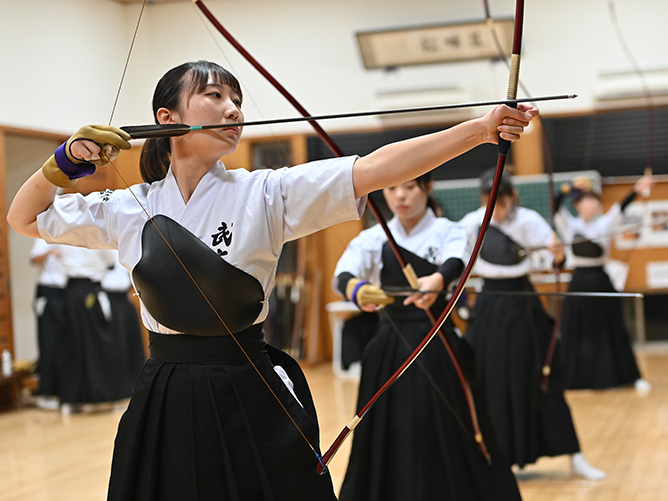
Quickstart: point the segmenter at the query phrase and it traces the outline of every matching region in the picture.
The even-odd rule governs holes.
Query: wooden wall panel
[[[653,294],[668,293],[668,289],[650,289],[647,283],[646,267],[648,262],[659,261],[668,261],[668,247],[619,249],[615,246],[613,236],[613,245],[611,251],[612,258],[629,264],[629,271],[625,291],[647,292]],[[605,211],[614,203],[624,199],[633,189],[633,182],[603,185],[601,200]],[[635,200],[640,202],[661,200],[668,201],[668,181],[662,181],[655,185],[648,200],[638,196]]]
[[[12,327],[11,298],[9,279],[8,231],[8,225],[6,220],[7,210],[7,203],[6,190],[2,189],[0,192],[0,353],[7,348],[14,356],[14,347]],[[0,130],[0,185],[5,186],[6,172],[6,160],[5,137],[4,131]]]

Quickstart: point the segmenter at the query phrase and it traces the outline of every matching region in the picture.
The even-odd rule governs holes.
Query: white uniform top
[[[437,218],[432,210],[428,208],[424,216],[408,234],[396,216],[388,222],[388,226],[398,245],[436,265],[440,265],[450,258],[467,259],[468,255],[467,238],[466,233],[463,227],[445,218]],[[364,230],[350,242],[337,264],[334,276],[333,287],[336,292],[341,293],[337,288],[336,277],[342,273],[347,272],[358,278],[379,284],[382,267],[382,250],[387,238],[380,225],[376,225],[371,228]]]
[[[533,248],[548,246],[553,240],[553,231],[547,221],[536,211],[520,206],[516,206],[510,215],[502,222],[493,221],[489,224],[494,226],[517,243],[521,247],[529,250]],[[527,275],[536,270],[545,268],[552,264],[552,257],[549,251],[537,251],[532,253],[519,263],[514,265],[507,265],[493,264],[479,258],[472,273],[485,278],[515,278]],[[469,236],[469,240],[472,246],[477,238],[485,212],[485,206],[464,216],[460,222],[466,229]]]
[[[60,251],[61,259],[67,278],[83,278],[88,279],[94,282],[101,282],[111,267],[113,267],[115,259],[113,251],[109,250],[80,248],[67,245],[61,247]]]
[[[44,261],[39,266],[41,267],[37,282],[40,285],[56,288],[65,288],[68,279],[64,267],[60,258],[60,250],[65,246],[49,244],[41,239],[36,239],[29,255],[31,260],[37,257],[42,256],[54,250],[58,252],[58,255],[52,254],[48,255]]]
[[[112,268],[107,271],[101,283],[102,289],[109,292],[127,292],[132,287],[132,283],[130,273],[120,263],[118,259],[118,251],[112,251],[114,256],[114,263]]]
[[[594,267],[603,265],[609,256],[612,238],[611,233],[614,227],[621,222],[621,207],[620,203],[616,203],[604,214],[598,215],[588,222],[578,216],[573,216],[566,207],[561,206],[555,215],[555,223],[558,231],[566,244],[571,244],[575,240],[583,237],[599,245],[603,250],[603,256],[596,258],[577,256],[573,254],[571,245],[567,245],[566,248],[569,266],[580,267]]]
[[[263,322],[268,312],[267,300],[272,290],[277,263],[284,243],[340,222],[360,218],[367,198],[355,200],[352,179],[352,168],[357,156],[319,161],[290,168],[249,172],[243,169],[229,170],[219,161],[202,178],[188,203],[184,202],[171,168],[163,181],[140,184],[130,188],[151,215],[163,214],[180,223],[231,264],[255,277],[262,285],[265,295],[265,305],[255,323]],[[128,189],[90,194],[86,197],[76,194],[57,197],[52,206],[36,218],[40,234],[48,242],[57,242],[93,248],[118,249],[121,264],[131,271],[141,258],[141,232],[148,218]],[[142,304],[142,320],[147,329],[160,333],[175,333],[153,320]]]

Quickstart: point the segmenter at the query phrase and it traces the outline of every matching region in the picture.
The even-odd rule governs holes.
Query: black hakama
[[[515,479],[507,463],[499,456],[490,422],[485,411],[484,399],[475,386],[475,365],[469,345],[455,333],[452,323],[448,322],[445,328],[448,338],[456,351],[473,385],[483,435],[492,452],[492,465],[488,464],[476,444],[465,397],[455,369],[441,340],[434,338],[416,361],[379,400],[355,429],[350,461],[340,495],[340,501],[396,501],[432,499],[475,500],[519,500],[520,496]],[[378,332],[367,346],[363,357],[358,402],[358,412],[406,359],[432,327],[425,312],[413,306],[407,308],[395,304],[383,308]],[[396,261],[393,257],[390,266],[384,264],[382,285],[406,285],[397,265],[391,272],[395,278],[388,283],[387,272]],[[415,263],[414,256],[406,252],[419,275],[426,275]],[[442,311],[445,303],[437,300],[435,310]]]
[[[580,448],[569,408],[563,396],[562,370],[558,343],[552,365],[548,392],[544,393],[540,388],[542,368],[553,331],[554,320],[545,313],[537,296],[501,295],[485,294],[485,292],[508,291],[534,291],[526,277],[505,279],[485,279],[482,293],[477,298],[472,318],[467,329],[466,338],[472,345],[478,362],[479,372],[487,398],[488,407],[502,452],[511,463],[522,467],[537,460],[540,456],[554,456],[579,452]]]
[[[64,304],[64,289],[50,286],[38,285],[37,287],[35,304],[37,316],[39,359],[37,371],[39,375],[39,386],[38,395],[55,396],[59,394],[58,387],[59,382],[58,375],[58,343],[66,333],[66,326]]]
[[[106,291],[110,303],[111,315],[111,327],[116,340],[116,350],[123,359],[123,363],[117,368],[117,377],[118,391],[123,394],[125,399],[130,396],[140,372],[145,362],[144,342],[142,336],[137,309],[130,301],[126,292],[114,292]]]
[[[600,389],[627,385],[631,385],[641,377],[634,356],[629,335],[625,327],[620,300],[616,298],[588,297],[566,297],[563,302],[561,324],[561,335],[564,357],[564,378],[567,389]],[[604,267],[579,267],[574,270],[568,291],[581,292],[616,292],[603,268]]]
[[[319,476],[316,472],[318,460],[301,433],[317,448],[319,431],[313,402],[304,376],[297,363],[286,354],[266,346],[260,324],[236,335],[271,388],[297,425],[293,423],[236,345],[230,336],[206,336],[150,334],[150,357],[143,369],[128,408],[121,420],[116,437],[108,500],[177,501],[201,500],[234,501],[260,500],[267,501],[335,500],[330,474]],[[274,370],[274,365],[282,365],[293,383],[300,405]]]
[[[124,367],[126,357],[120,352],[116,336],[111,324],[105,317],[98,299],[101,288],[100,284],[84,278],[69,279],[65,292],[65,309],[68,327],[59,341],[59,395],[61,403],[77,404],[111,402],[129,398],[132,389],[126,383],[126,377],[119,377],[119,368]]]

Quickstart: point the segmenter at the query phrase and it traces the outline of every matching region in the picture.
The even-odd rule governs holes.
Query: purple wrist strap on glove
[[[70,180],[77,179],[94,173],[96,169],[96,165],[90,162],[86,162],[78,164],[71,161],[64,150],[67,146],[67,143],[64,143],[58,147],[55,152],[55,159],[58,166],[63,173],[67,175]]]
[[[354,288],[351,294],[351,300],[357,307],[361,309],[360,305],[357,303],[356,296],[358,291],[360,287],[369,283],[368,281],[360,281]]]

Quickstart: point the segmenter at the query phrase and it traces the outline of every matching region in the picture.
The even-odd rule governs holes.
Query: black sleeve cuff
[[[355,278],[351,273],[347,272],[343,272],[337,276],[336,281],[337,288],[341,294],[345,297],[345,293],[348,281]]]
[[[621,205],[621,211],[623,212],[630,203],[636,198],[637,194],[634,190],[621,202],[620,207]]]
[[[460,276],[464,269],[464,264],[462,260],[457,258],[450,258],[443,263],[437,270],[442,275],[444,279],[444,283],[446,286]]]
[[[554,203],[554,213],[558,212],[561,206],[566,195],[562,192],[559,192],[555,198]]]

